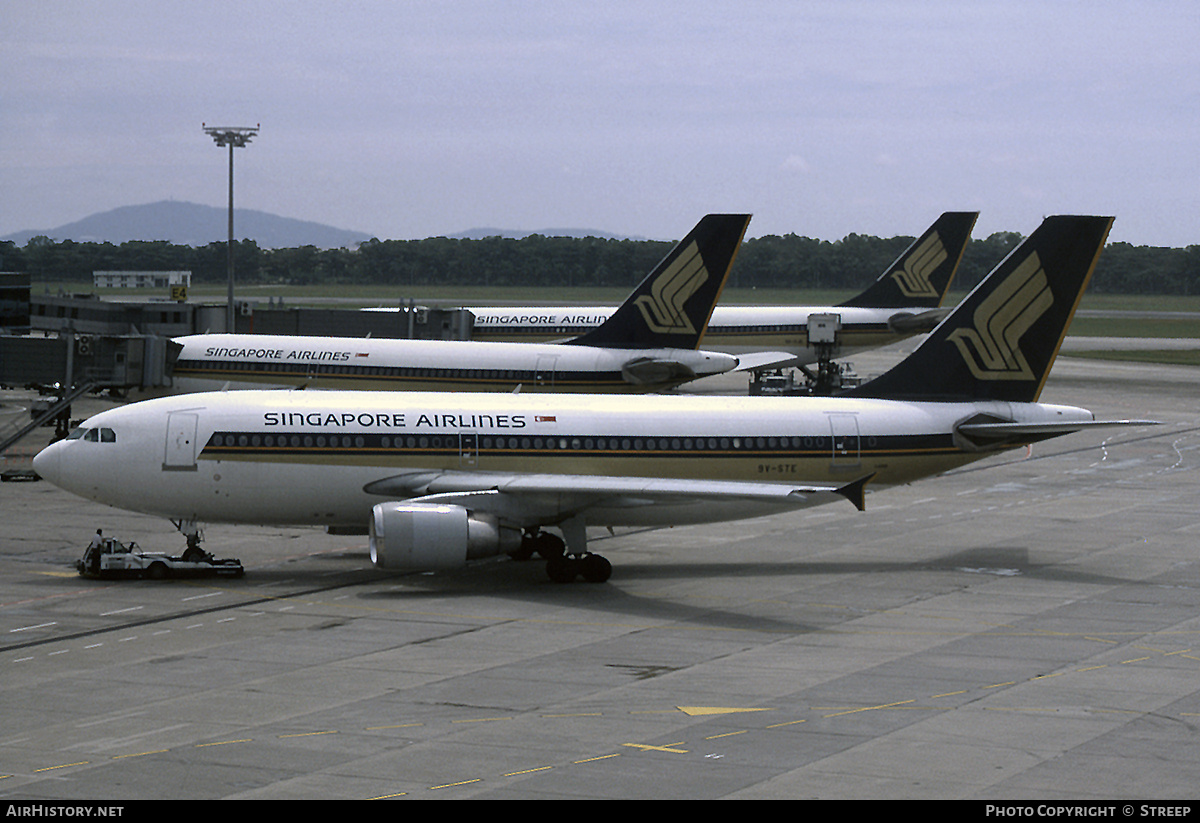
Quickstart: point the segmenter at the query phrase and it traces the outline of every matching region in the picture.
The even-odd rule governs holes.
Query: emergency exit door
[[[539,355],[536,362],[535,381],[536,386],[554,387],[555,379],[556,364],[558,356]]]
[[[474,432],[459,432],[460,459],[460,467],[465,468],[474,468],[478,465],[479,447],[479,440],[478,435]]]
[[[857,416],[853,414],[841,413],[829,413],[828,417],[830,426],[832,445],[831,463],[834,470],[849,470],[861,467],[860,439]]]

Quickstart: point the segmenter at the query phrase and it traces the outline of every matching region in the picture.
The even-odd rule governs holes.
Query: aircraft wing
[[[647,506],[670,502],[718,500],[731,501],[739,500],[804,507],[826,502],[838,497],[850,500],[861,512],[865,507],[865,487],[873,475],[863,477],[842,485],[767,483],[660,478],[458,471],[416,471],[373,482],[363,489],[370,494],[420,500],[434,498],[446,503],[448,497],[495,492],[511,500],[539,500],[538,508],[544,510],[547,498],[553,497],[562,510],[578,510],[593,505]]]

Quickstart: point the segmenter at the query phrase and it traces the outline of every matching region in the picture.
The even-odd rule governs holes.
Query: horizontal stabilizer
[[[959,424],[955,431],[977,447],[996,447],[1013,441],[1028,442],[1046,439],[1087,429],[1124,426],[1140,426],[1159,425],[1158,421],[1133,419],[1129,420],[1097,421],[1071,421],[1036,423],[1014,422],[967,422]]]
[[[624,381],[637,386],[648,385],[660,385],[675,382],[687,382],[697,377],[695,371],[685,364],[669,359],[645,357],[632,360],[624,364],[620,370]]]
[[[795,353],[772,351],[758,352],[737,355],[738,365],[733,371],[754,371],[784,368],[797,362],[798,358]]]
[[[938,308],[917,313],[905,312],[899,312],[889,317],[887,323],[889,329],[893,332],[907,334],[917,334],[932,331],[950,312],[951,308]]]

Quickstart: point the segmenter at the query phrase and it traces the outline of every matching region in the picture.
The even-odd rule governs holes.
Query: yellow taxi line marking
[[[675,747],[682,745],[684,741],[672,744],[666,744],[661,746],[657,746],[646,744],[626,743],[621,745],[648,751],[660,751],[674,753],[688,753],[687,750],[680,749]]]

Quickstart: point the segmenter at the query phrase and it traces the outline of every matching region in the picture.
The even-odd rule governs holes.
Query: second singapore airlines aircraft
[[[810,317],[837,317],[837,341],[829,355],[838,358],[863,350],[881,347],[931,330],[949,312],[939,308],[954,277],[979,213],[975,212],[944,212],[871,286],[857,296],[836,306],[716,306],[704,337],[706,349],[741,355],[755,354],[754,360],[744,356],[741,368],[780,368],[817,363],[821,356],[810,340]],[[602,323],[614,310],[610,307],[468,307],[474,315],[473,339],[481,341],[549,341],[582,334]]]
[[[694,524],[758,517],[847,498],[863,509],[865,488],[908,483],[1002,452],[1099,424],[1087,409],[1038,402],[1045,380],[1113,221],[1106,217],[1051,217],[999,265],[910,356],[886,374],[839,397],[608,396],[357,392],[218,392],[150,400],[96,414],[69,438],[47,447],[33,460],[36,472],[65,490],[113,506],[177,519],[186,533],[199,521],[369,527],[371,559],[382,569],[449,569],[486,556],[544,554],[552,580],[607,580],[610,562],[587,551],[586,527]]]
[[[670,388],[701,377],[732,371],[740,362],[729,354],[697,350],[746,230],[750,215],[707,215],[649,274],[619,309],[600,326],[569,345],[553,344],[236,334],[200,334],[175,339],[183,347],[172,372],[173,394],[223,388],[281,388],[502,391],[645,392]]]

